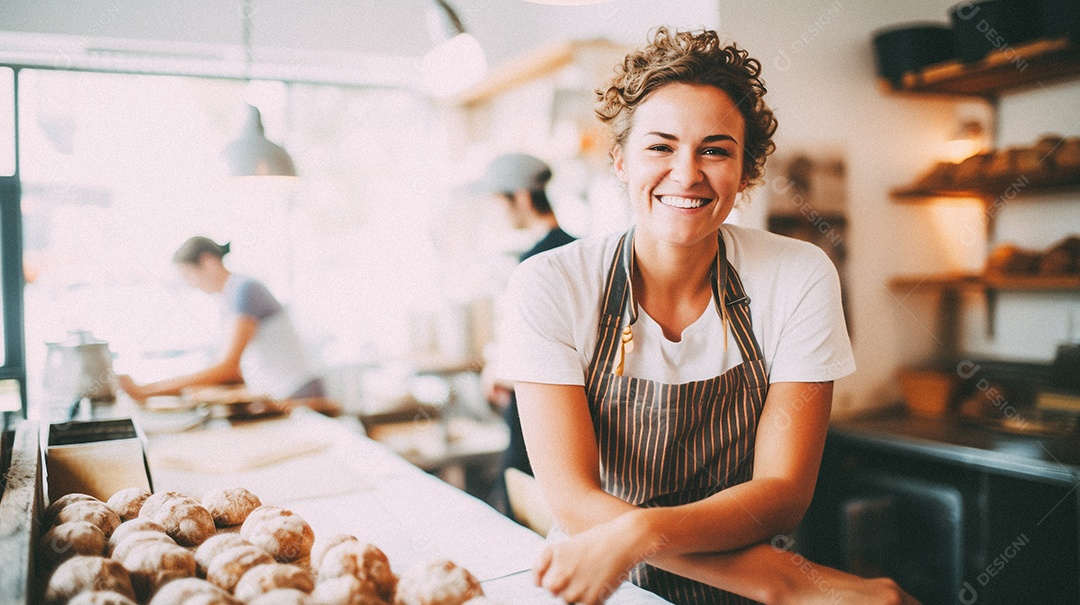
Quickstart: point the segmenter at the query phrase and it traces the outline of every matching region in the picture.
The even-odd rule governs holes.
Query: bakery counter
[[[243,423],[211,422],[197,430],[149,436],[147,451],[155,491],[176,490],[197,497],[215,488],[242,486],[259,495],[263,502],[289,508],[307,520],[317,536],[338,533],[352,534],[383,549],[398,573],[421,561],[447,558],[470,570],[481,582],[487,595],[506,604],[554,604],[562,602],[532,584],[531,566],[544,545],[541,537],[506,518],[486,504],[420,470],[379,443],[363,436],[359,424],[327,418],[300,408],[289,417]],[[667,602],[630,584],[624,584],[608,602],[615,604],[660,603]]]

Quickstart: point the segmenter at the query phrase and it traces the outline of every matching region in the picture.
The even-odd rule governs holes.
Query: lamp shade
[[[223,150],[223,156],[226,161],[230,176],[277,176],[296,177],[297,173],[292,159],[284,148],[268,140],[265,136],[260,113],[257,107],[249,105],[248,119],[240,136]]]

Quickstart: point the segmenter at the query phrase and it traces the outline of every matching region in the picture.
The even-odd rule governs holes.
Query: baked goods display
[[[207,580],[227,591],[233,592],[237,584],[246,572],[257,566],[274,562],[273,557],[265,551],[258,547],[250,544],[236,546],[218,554],[214,557],[208,567],[206,575]]]
[[[202,498],[202,504],[211,514],[216,526],[225,527],[240,525],[244,522],[250,513],[262,505],[259,498],[243,487],[215,490]]]
[[[106,548],[106,537],[99,527],[87,521],[72,521],[60,524],[47,531],[39,540],[38,551],[38,559],[40,563],[51,569],[71,557],[78,555],[94,555],[101,556]]]
[[[393,605],[462,605],[471,599],[483,595],[483,591],[478,580],[467,570],[448,560],[443,560],[412,568],[400,577]]]
[[[1019,276],[1059,277],[1080,276],[1080,236],[1070,236],[1041,251],[1024,249],[1010,243],[1003,243],[994,248],[988,256],[984,272],[990,277]]]
[[[109,556],[111,556],[117,545],[129,536],[137,532],[150,531],[165,534],[164,528],[159,524],[148,519],[135,518],[129,521],[122,522],[108,539],[107,550]]]
[[[112,591],[134,600],[135,596],[128,571],[117,561],[99,556],[75,556],[60,564],[50,576],[45,589],[44,599],[45,605],[64,605],[79,593],[93,591]]]
[[[78,594],[68,602],[68,605],[136,605],[135,601],[121,594],[111,591],[90,591]]]
[[[142,507],[146,499],[150,497],[150,492],[140,487],[133,487],[121,490],[112,495],[106,503],[109,507],[120,516],[121,520],[125,522],[137,518]]]
[[[278,589],[293,589],[306,593],[311,593],[315,586],[315,578],[310,571],[295,565],[284,563],[268,563],[255,566],[244,573],[235,586],[234,595],[243,602],[248,602],[265,593]]]
[[[172,581],[160,588],[150,601],[150,605],[235,605],[240,603],[227,592],[205,580],[194,578],[184,578]]]
[[[391,569],[387,556],[375,546],[357,541],[344,541],[326,552],[318,569],[320,578],[326,580],[344,576],[356,577],[360,582],[368,584],[380,598],[388,602],[392,600],[398,583],[398,578]]]
[[[309,557],[314,540],[314,534],[307,522],[291,511],[277,506],[261,506],[250,513],[240,529],[240,535],[248,541],[270,553],[277,561],[285,563],[297,561]]]
[[[165,528],[167,534],[182,546],[196,546],[215,534],[216,528],[213,518],[210,513],[199,501],[176,492],[164,492],[158,500],[159,493],[151,496],[144,502],[139,514],[140,518],[146,518],[158,523]]]
[[[206,577],[210,564],[217,555],[236,546],[247,545],[249,543],[237,533],[221,533],[210,538],[200,545],[195,552],[195,558],[197,569],[197,574],[201,577]]]
[[[138,542],[119,562],[128,570],[134,591],[139,601],[147,601],[162,586],[173,579],[195,577],[195,565],[193,553],[179,545],[147,540]]]
[[[249,602],[249,605],[311,605],[311,600],[308,594],[296,589],[286,588],[272,590],[260,595],[253,600]]]
[[[311,596],[316,604],[367,605],[387,605],[387,601],[376,592],[372,583],[362,581],[353,576],[345,575],[330,579],[320,578]]]
[[[1064,138],[1055,134],[1045,134],[1032,145],[1010,147],[972,155],[959,163],[939,162],[913,184],[915,189],[942,190],[979,190],[1004,192],[1011,184],[1016,187],[1066,185],[1080,182],[1080,137]]]
[[[86,521],[96,525],[108,538],[121,523],[119,516],[104,503],[97,499],[76,501],[69,504],[57,511],[49,527],[73,521]]]
[[[207,492],[200,501],[178,492],[160,492],[152,495],[137,489],[120,490],[105,502],[78,493],[59,498],[41,516],[48,524],[38,543],[38,573],[44,605],[461,605],[484,594],[478,580],[465,569],[447,560],[419,566],[399,579],[384,551],[347,533],[330,533],[318,541],[307,521],[287,508],[262,504],[258,497],[242,487]]]

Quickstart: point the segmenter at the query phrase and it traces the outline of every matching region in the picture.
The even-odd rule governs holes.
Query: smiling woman
[[[793,530],[811,501],[832,401],[832,381],[854,371],[836,272],[826,256],[813,245],[757,230],[725,224],[738,194],[760,178],[777,123],[765,103],[759,63],[734,45],[722,45],[715,32],[671,32],[661,27],[649,45],[628,55],[614,79],[599,94],[598,115],[613,128],[613,165],[634,210],[634,226],[625,234],[583,239],[523,262],[511,281],[508,337],[503,342],[504,373],[516,382],[524,435],[541,489],[553,511],[557,536],[534,567],[538,583],[568,602],[601,603],[623,576],[675,603],[833,602],[838,594],[863,603],[898,602],[903,593],[890,581],[866,581],[834,570],[812,566],[814,579],[785,552],[763,544]],[[834,590],[820,591],[822,577]]]

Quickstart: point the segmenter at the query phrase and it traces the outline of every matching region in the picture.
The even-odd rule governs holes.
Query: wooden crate
[[[34,589],[30,584],[34,562],[34,547],[39,533],[37,522],[43,499],[38,424],[24,421],[16,430],[11,440],[3,440],[6,448],[10,443],[9,464],[6,475],[6,483],[0,503],[0,605],[29,605]]]

